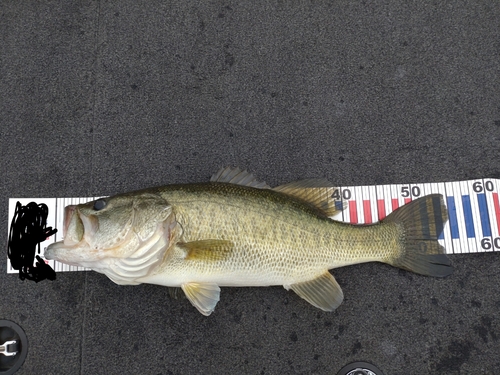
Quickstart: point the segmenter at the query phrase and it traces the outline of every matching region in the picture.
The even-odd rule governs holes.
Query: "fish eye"
[[[93,210],[94,209],[96,211],[102,210],[106,205],[106,201],[103,199],[99,199],[94,202]]]

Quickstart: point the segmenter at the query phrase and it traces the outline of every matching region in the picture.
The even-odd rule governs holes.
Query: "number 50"
[[[416,197],[420,196],[420,188],[417,186],[415,186],[411,187],[411,191],[409,186],[403,186],[401,189],[401,196],[404,197],[410,197],[410,195],[414,197]]]

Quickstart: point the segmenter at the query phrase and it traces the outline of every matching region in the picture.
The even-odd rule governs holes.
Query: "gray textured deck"
[[[272,185],[307,177],[324,177],[341,185],[450,181],[486,177],[500,178],[500,6],[498,1],[482,1],[480,6],[458,1],[269,1],[121,1],[1,1],[0,6],[0,243],[7,243],[7,203],[9,197],[54,197],[104,195],[161,184],[206,181],[220,166],[233,165],[247,168]],[[63,273],[53,282],[31,283],[5,273],[5,262],[0,262],[0,319],[14,320],[24,328],[30,341],[29,354],[19,374],[333,374],[350,361],[365,360],[376,364],[386,374],[497,374],[500,367],[500,316],[500,259],[498,253],[451,256],[456,272],[444,280],[422,277],[379,264],[352,266],[334,271],[346,299],[335,313],[323,313],[283,288],[224,288],[215,313],[207,318],[198,313],[187,301],[171,301],[165,288],[149,285],[119,287],[98,273]]]

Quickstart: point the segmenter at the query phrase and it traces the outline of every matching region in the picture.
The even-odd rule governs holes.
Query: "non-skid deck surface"
[[[101,196],[161,184],[205,181],[223,165],[245,167],[273,186],[302,178],[323,177],[342,187],[396,184],[412,189],[413,184],[481,179],[483,191],[453,192],[458,215],[467,216],[467,204],[495,206],[493,192],[487,191],[486,180],[500,178],[500,27],[500,5],[495,0],[476,4],[460,2],[341,1],[192,1],[1,1],[0,6],[0,239],[6,253],[9,197],[78,197]],[[445,280],[423,277],[380,264],[362,264],[332,271],[345,293],[345,301],[335,313],[324,313],[282,288],[223,288],[218,306],[210,317],[201,316],[186,300],[171,300],[165,288],[149,285],[121,287],[95,272],[63,272],[56,281],[24,282],[6,270],[5,256],[0,263],[0,317],[22,325],[29,339],[29,356],[18,374],[335,374],[347,363],[360,360],[372,362],[386,374],[496,374],[500,366],[500,294],[500,255],[495,252],[450,255],[455,272]],[[366,219],[363,203],[349,206],[348,218]],[[483,236],[484,218],[473,217],[475,235]],[[489,233],[494,251],[497,228]],[[481,247],[482,236],[470,245]]]

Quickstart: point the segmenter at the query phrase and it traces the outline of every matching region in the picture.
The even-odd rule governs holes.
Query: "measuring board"
[[[402,184],[367,186],[348,186],[335,189],[332,197],[343,202],[345,209],[333,218],[336,220],[354,224],[372,224],[382,219],[398,208],[416,198],[435,193],[442,194],[448,210],[449,218],[438,241],[445,247],[447,254],[455,254],[500,251],[500,205],[499,201],[500,179],[479,179],[465,181],[438,183]],[[41,199],[35,198],[9,199],[9,231],[17,200],[24,206],[33,201],[38,204],[43,203],[50,209],[46,225],[61,230],[41,244],[41,250],[51,243],[62,240],[62,232],[65,206],[84,203],[101,197],[89,198],[51,198]],[[53,261],[47,262],[56,272],[88,270],[82,267],[70,266]],[[7,260],[8,264],[7,273],[18,273]]]

